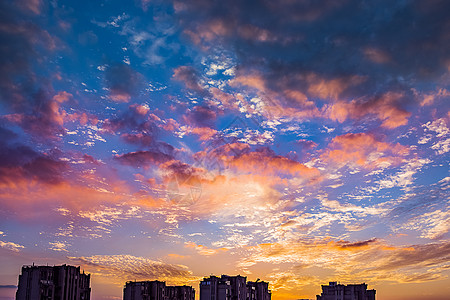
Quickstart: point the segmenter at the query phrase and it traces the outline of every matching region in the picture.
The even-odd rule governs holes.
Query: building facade
[[[268,287],[269,283],[267,282],[257,280],[257,281],[253,282],[249,281],[248,283],[247,281],[247,291],[248,295],[247,299],[250,300],[271,300],[271,292]]]
[[[367,290],[367,284],[363,283],[364,284],[353,284],[347,285],[339,284],[335,282],[330,282],[329,285],[322,285],[322,291],[321,295],[317,295],[317,300],[375,300],[375,296],[376,292],[374,289],[370,290]]]
[[[19,276],[18,289],[16,293],[16,300],[90,300],[90,274],[80,273],[80,267],[76,267],[67,265],[57,266],[32,266],[22,266],[22,272]]]
[[[246,282],[246,277],[240,276],[241,275],[235,276],[221,275],[221,277],[211,276],[208,278],[204,278],[200,283],[200,300],[271,300],[271,293],[268,287],[268,283],[262,281],[250,282]]]
[[[134,281],[126,282],[124,289],[123,300],[195,300],[195,290],[190,286],[166,286],[165,282],[157,281],[142,281],[138,282]]]

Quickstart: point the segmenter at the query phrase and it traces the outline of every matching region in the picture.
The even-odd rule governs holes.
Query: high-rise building
[[[126,282],[124,289],[123,300],[195,300],[195,290],[190,286],[166,286],[165,282],[157,281],[142,281],[138,282],[134,281]]]
[[[322,291],[321,295],[317,295],[317,300],[375,300],[375,296],[376,292],[374,289],[370,290],[367,290],[367,284],[363,283],[364,284],[353,284],[347,285],[339,284],[336,282],[330,282],[329,285],[322,285]]]
[[[268,282],[260,281],[258,280],[254,282],[251,281],[247,282],[247,291],[248,295],[247,299],[250,300],[271,300],[271,292],[268,287],[269,283]]]
[[[187,286],[185,285],[183,286],[166,286],[166,299],[169,300],[194,300],[195,298],[195,291],[191,286]]]
[[[268,288],[268,283],[262,281],[250,282],[246,282],[246,277],[240,276],[241,275],[235,276],[221,275],[221,277],[211,276],[208,278],[204,278],[200,283],[200,300],[271,300],[271,294]]]
[[[229,290],[230,290],[229,284],[225,284],[225,282],[220,282],[221,288],[219,291],[219,284],[220,278],[216,276],[211,276],[208,278],[204,278],[200,283],[200,299],[203,300],[224,300],[228,299]]]
[[[33,266],[23,266],[21,275],[19,277],[18,289],[16,293],[16,300],[89,300],[91,291],[90,286],[90,274],[80,273],[80,267],[76,267],[67,265],[55,266]]]

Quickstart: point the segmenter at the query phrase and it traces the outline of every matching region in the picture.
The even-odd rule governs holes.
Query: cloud
[[[449,198],[448,195],[449,191],[448,187],[449,183],[448,177],[434,184],[412,187],[406,195],[398,199],[386,215],[391,224],[390,226],[394,232],[400,233],[406,230],[414,231],[420,237],[434,240],[444,239],[448,233],[450,226],[448,219],[448,212],[449,201],[444,200]]]
[[[205,106],[195,106],[195,107],[189,110],[184,117],[185,120],[188,125],[192,125],[196,127],[205,127],[214,128],[215,120],[216,122],[217,115],[216,111],[211,107]]]
[[[372,206],[367,206],[365,207],[356,205],[349,203],[340,203],[339,201],[327,199],[326,194],[321,196],[317,198],[319,198],[324,209],[337,212],[348,213],[352,213],[356,214],[360,217],[366,217],[369,215],[379,215],[388,211],[387,209],[382,207],[378,205]]]
[[[253,152],[249,152],[229,158],[226,158],[227,162],[233,167],[237,167],[240,171],[261,174],[285,175],[304,178],[309,183],[322,181],[319,170],[314,168],[308,167],[298,162],[283,156],[276,155],[274,152],[267,148],[262,148]]]
[[[20,250],[25,248],[25,246],[12,242],[5,242],[0,240],[0,247],[14,252],[19,252]]]
[[[215,87],[211,87],[209,91],[210,91],[213,98],[220,101],[222,105],[226,108],[234,110],[238,110],[238,104],[234,95],[225,92]]]
[[[218,249],[209,248],[203,245],[198,245],[192,242],[190,242],[185,244],[185,247],[194,249],[199,255],[206,256],[210,256],[219,254],[219,253],[228,251],[230,249],[224,248],[216,248]]]
[[[34,68],[45,68],[48,63],[48,59],[57,48],[59,41],[53,36],[35,24],[28,14],[16,9],[15,4],[29,12],[40,14],[40,1],[23,1],[19,3],[2,3],[0,9],[1,13],[0,17],[1,21],[0,39],[6,44],[0,51],[0,99],[5,106],[5,113],[10,113],[5,118],[21,126],[35,137],[40,138],[51,138],[57,134],[64,133],[60,123],[66,113],[60,108],[62,102],[58,102],[59,93],[55,93],[49,81],[35,73]]]
[[[138,130],[142,131],[148,135],[152,133],[154,127],[153,123],[146,118],[136,113],[130,109],[130,111],[125,113],[121,116],[116,118],[110,119],[105,120],[103,127],[104,130],[111,133],[116,133],[116,132],[120,133],[127,130]]]
[[[337,241],[336,243],[340,249],[347,250],[359,249],[367,247],[371,244],[376,242],[376,238],[374,238],[369,240],[363,241],[354,242],[342,241]]]
[[[61,107],[63,103],[68,101],[72,98],[71,94],[64,91],[58,93],[51,97],[48,91],[41,89],[33,95],[33,100],[37,102],[37,103],[31,112],[21,113],[6,115],[3,118],[22,127],[25,131],[29,133],[34,137],[43,140],[58,140],[60,135],[65,134],[64,122],[71,121],[78,119],[88,118],[88,115],[75,113],[70,115]]]
[[[298,119],[325,118],[342,123],[348,120],[369,120],[374,117],[382,122],[382,126],[388,128],[395,128],[406,124],[411,114],[401,107],[406,100],[405,94],[400,92],[393,92],[379,93],[374,96],[368,96],[367,94],[351,95],[353,89],[359,88],[368,78],[360,76],[349,76],[337,77],[329,79],[322,77],[315,73],[294,73],[290,70],[285,70],[287,74],[279,74],[277,79],[265,78],[263,71],[254,71],[248,74],[244,73],[245,69],[240,71],[237,77],[230,82],[232,86],[240,85],[255,89],[264,102],[264,114],[268,116],[277,117],[285,116]],[[348,101],[348,98],[357,98]]]
[[[71,245],[63,241],[58,241],[54,242],[49,242],[49,245],[52,246],[48,249],[55,251],[60,252],[68,252],[67,247],[71,246]]]
[[[447,262],[450,251],[450,242],[442,242],[440,243],[435,243],[420,245],[414,245],[410,247],[412,249],[405,251],[395,251],[391,254],[386,256],[375,268],[375,270],[389,270],[415,266],[416,267],[426,267],[438,265]]]
[[[433,121],[430,121],[422,125],[422,126],[427,134],[423,139],[419,140],[419,144],[428,143],[434,137],[436,141],[435,141],[431,147],[437,154],[441,155],[446,153],[450,151],[450,130],[447,125],[448,119],[444,118],[440,118]]]
[[[122,220],[132,218],[132,217],[139,218],[140,208],[137,206],[123,207],[119,206],[115,207],[106,207],[102,205],[96,209],[87,210],[78,212],[78,215],[83,218],[88,219],[93,222],[95,222],[101,225],[108,226],[119,220]]]
[[[106,133],[120,136],[122,140],[129,144],[138,146],[141,148],[163,149],[160,151],[172,151],[173,147],[166,143],[159,141],[159,137],[163,132],[161,128],[165,130],[171,129],[174,130],[178,125],[173,119],[165,120],[161,119],[152,112],[147,104],[132,104],[118,116],[105,120],[102,126],[103,133]]]
[[[411,113],[406,111],[401,107],[401,103],[405,98],[404,93],[388,92],[379,96],[371,98],[362,98],[359,100],[354,100],[347,102],[343,101],[339,101],[329,106],[325,112],[329,117],[331,119],[341,123],[349,119],[360,119],[366,117],[375,116],[382,122],[381,127],[394,128],[407,124]]]
[[[382,81],[382,74],[387,70],[392,74],[405,76],[411,73],[421,76],[442,74],[445,70],[439,67],[440,63],[448,60],[449,54],[442,51],[448,44],[445,33],[446,17],[440,10],[447,5],[444,0],[425,4],[417,3],[373,3],[360,7],[356,1],[330,1],[320,6],[315,3],[284,1],[275,5],[269,2],[259,1],[257,7],[246,2],[236,1],[227,4],[198,1],[176,1],[175,9],[185,28],[185,32],[197,43],[211,47],[217,44],[224,46],[235,47],[243,65],[273,63],[273,72],[289,62],[292,68],[317,70],[324,74],[362,73],[369,74],[375,80],[374,85]],[[380,61],[386,61],[381,53],[393,58],[397,66],[388,66],[380,70]],[[390,13],[387,17],[382,10],[388,6]],[[424,45],[428,46],[427,51],[423,50]],[[359,24],[358,29],[352,24]],[[428,57],[432,52],[433,58]],[[197,12],[193,18],[193,12]]]
[[[180,66],[174,70],[174,73],[172,78],[179,81],[182,81],[187,88],[194,91],[205,94],[205,88],[200,85],[200,79],[199,75],[196,70],[192,67],[188,66]]]
[[[316,3],[284,1],[275,5],[267,1],[247,2],[207,3],[203,1],[178,1],[174,3],[175,12],[186,35],[203,50],[217,49],[229,51],[236,56],[236,78],[228,84],[233,87],[247,87],[239,91],[245,95],[255,91],[264,102],[266,116],[287,116],[299,119],[324,118],[339,122],[354,120],[369,122],[377,119],[385,129],[393,129],[407,124],[414,106],[420,102],[411,89],[420,79],[437,88],[446,72],[450,55],[441,49],[449,48],[449,41],[446,34],[447,20],[441,9],[449,5],[442,0],[424,4],[412,2],[396,3],[379,2],[362,5],[357,1],[343,1],[333,1],[319,7]],[[191,69],[185,78],[193,90],[199,90],[198,82],[192,75],[196,71]],[[387,9],[389,14],[382,13]]]
[[[392,144],[381,141],[372,134],[368,133],[350,133],[335,137],[329,145],[327,150],[321,155],[321,159],[328,163],[333,163],[340,167],[353,165],[370,169],[377,168],[384,168],[391,165],[399,164],[409,152],[409,148],[399,144]]]
[[[13,187],[17,186],[17,183],[24,179],[30,181],[38,181],[45,184],[57,184],[64,181],[64,174],[70,169],[67,162],[60,160],[57,155],[41,154],[24,145],[18,144],[6,144],[7,139],[0,142],[0,186],[5,187]]]
[[[202,141],[208,141],[218,134],[218,131],[209,127],[196,127],[192,128],[187,126],[186,131],[199,136],[199,140]]]
[[[314,267],[323,268],[333,271],[336,277],[344,281],[366,281],[370,279],[372,283],[389,281],[400,282],[420,282],[443,279],[445,275],[435,269],[446,264],[448,258],[450,246],[448,242],[444,242],[421,245],[414,245],[394,247],[386,244],[382,241],[375,239],[354,242],[312,239],[314,240],[296,241],[291,240],[279,243],[270,243],[249,247],[249,256],[241,260],[241,266],[250,266],[259,262],[278,264],[290,263],[299,265],[303,268]],[[426,277],[416,275],[428,273]]]
[[[41,11],[43,5],[41,0],[19,0],[18,2],[17,0],[17,5],[22,9],[26,11],[32,12],[34,14],[38,15],[42,12]]]
[[[110,90],[110,96],[111,100],[118,102],[129,102],[132,96],[136,95],[138,93],[142,83],[142,75],[135,71],[129,66],[126,64],[114,64],[108,68],[105,72],[105,79],[107,88]]]
[[[156,165],[172,160],[172,156],[161,152],[149,151],[137,151],[115,156],[116,160],[125,165],[136,167],[143,167],[145,168],[154,165]]]
[[[2,214],[9,214],[14,212],[15,217],[26,222],[47,222],[51,223],[58,221],[53,218],[43,216],[55,216],[54,208],[63,207],[76,215],[77,210],[95,209],[102,205],[109,205],[141,199],[138,195],[134,195],[128,183],[117,178],[115,173],[106,165],[77,164],[73,165],[66,160],[59,161],[49,157],[43,157],[39,155],[34,158],[28,158],[31,162],[22,162],[15,166],[0,167],[0,190],[2,195],[0,202],[4,210]]]
[[[318,169],[308,167],[298,162],[284,156],[278,155],[272,150],[267,147],[261,147],[252,151],[249,145],[245,143],[225,143],[225,144],[213,149],[208,152],[200,152],[195,155],[198,160],[202,160],[203,157],[211,159],[215,159],[217,164],[227,168],[235,169],[239,172],[245,174],[256,174],[272,176],[293,177],[300,177],[310,182],[314,182],[321,181],[320,173]]]
[[[375,187],[368,187],[363,189],[369,191],[378,191],[387,188],[402,187],[405,191],[409,191],[414,182],[414,175],[420,171],[422,167],[432,162],[430,159],[423,159],[413,158],[406,161],[405,165],[403,165],[397,173],[387,176],[379,180],[375,181],[376,185]]]
[[[130,255],[97,255],[85,257],[68,257],[73,261],[84,266],[89,272],[110,278],[110,279],[122,285],[124,281],[133,280],[156,280],[165,281],[170,285],[181,285],[191,281],[198,280],[192,274],[185,266],[169,264],[163,262],[157,261],[142,257],[138,257]]]

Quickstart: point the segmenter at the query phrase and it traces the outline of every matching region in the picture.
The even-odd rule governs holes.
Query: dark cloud
[[[11,146],[1,143],[0,146],[0,166],[4,168],[14,167],[18,166],[22,166],[31,162],[35,159],[39,157],[39,154],[29,147],[22,145],[11,145]]]
[[[346,241],[339,241],[335,243],[341,248],[344,249],[354,249],[363,247],[367,246],[376,242],[378,240],[375,238],[372,239],[364,241],[353,242],[353,243]]]
[[[24,130],[32,135],[32,136],[41,140],[55,140],[60,138],[57,136],[65,134],[64,122],[67,115],[65,111],[61,107],[61,103],[67,101],[71,95],[65,92],[59,93],[53,97],[50,95],[51,91],[41,89],[32,95],[36,104],[30,112],[14,115],[6,116],[7,119],[21,126]]]
[[[394,59],[391,65],[384,68],[391,73],[396,72],[400,75],[429,75],[444,71],[449,55],[447,51],[449,42],[447,33],[450,25],[446,13],[450,5],[445,1],[434,1],[424,4],[414,1],[395,2],[387,1],[368,2],[352,1],[328,1],[317,3],[313,1],[283,1],[279,2],[250,0],[225,2],[186,1],[185,6],[188,10],[180,12],[180,17],[188,29],[195,28],[200,29],[197,34],[203,34],[205,29],[216,34],[212,38],[213,44],[221,40],[226,44],[232,44],[240,55],[243,63],[263,62],[274,70],[287,62],[294,63],[291,67],[298,70],[302,69],[330,75],[360,74],[366,71],[375,71],[383,59],[379,58],[377,63],[367,58],[368,48],[379,49],[379,54],[372,50],[372,58],[383,53]],[[198,18],[189,21],[184,17],[191,16],[194,10],[202,13],[197,13]],[[222,23],[225,28],[205,27],[209,24],[218,27]]]
[[[174,70],[173,78],[184,83],[187,88],[203,94],[207,92],[205,90],[200,84],[200,77],[198,73],[193,67],[187,66],[180,66]]]
[[[92,156],[87,154],[84,154],[82,158],[85,161],[83,162],[90,163],[96,165],[100,165],[100,162]]]
[[[139,91],[142,85],[142,75],[134,70],[129,66],[125,64],[115,64],[108,68],[105,72],[105,78],[107,87],[110,89],[110,96],[112,100],[119,102],[128,102],[132,96],[136,95]]]
[[[151,134],[139,133],[131,134],[133,133],[125,133],[121,135],[122,141],[123,139],[126,143],[144,146],[149,146],[153,144],[154,142],[154,138]]]
[[[450,3],[446,1],[404,1],[400,2],[384,1],[371,2],[351,1],[276,1],[255,0],[222,2],[197,0],[193,1],[177,1],[175,7],[185,32],[195,43],[207,48],[219,46],[235,51],[238,57],[237,76],[246,76],[258,71],[264,81],[266,91],[272,91],[282,106],[299,107],[304,108],[306,104],[298,99],[296,92],[301,92],[314,101],[319,108],[326,102],[336,97],[344,101],[356,99],[354,110],[359,119],[375,113],[380,105],[385,112],[391,110],[408,117],[406,110],[413,97],[411,89],[419,80],[435,85],[440,76],[448,71],[450,60],[450,40],[448,34],[450,30],[450,22],[446,13],[450,8]],[[388,103],[380,100],[387,91],[404,95]],[[326,92],[326,83],[333,81],[340,89],[335,93]],[[183,77],[194,89],[197,83],[191,72]],[[390,127],[405,125],[403,119],[385,126]],[[383,120],[384,116],[377,114]]]
[[[63,133],[61,126],[59,104],[63,101],[59,102],[53,98],[55,93],[48,79],[34,72],[34,66],[39,67],[41,72],[47,69],[47,57],[56,47],[55,39],[47,32],[34,23],[32,18],[13,5],[3,1],[0,5],[0,41],[2,45],[0,49],[0,100],[5,106],[8,119],[19,125],[34,137],[41,138],[53,138],[58,134]],[[21,1],[20,7],[25,5],[36,13],[39,13],[39,2]]]
[[[39,157],[24,165],[23,168],[29,178],[33,178],[45,183],[52,184],[56,184],[61,182],[64,180],[60,177],[64,172],[68,170],[68,166],[66,162],[56,160],[52,158],[46,157]]]
[[[434,243],[422,245],[415,245],[408,248],[403,251],[397,251],[391,255],[385,260],[383,264],[376,268],[382,270],[390,270],[410,266],[430,266],[437,265],[443,263],[448,262],[450,258],[450,242],[444,242],[440,243]]]
[[[30,23],[22,21],[18,18],[19,12],[7,2],[3,1],[0,4],[0,40],[3,46],[0,49],[0,100],[12,106],[19,107],[26,105],[27,100],[27,93],[31,92],[35,83],[35,77],[31,69],[31,61],[37,56],[34,45],[34,38],[39,35],[40,30]]]
[[[123,113],[117,117],[106,120],[103,126],[103,129],[114,134],[120,134],[122,139],[127,143],[147,147],[149,147],[157,142],[157,136],[159,132],[156,122],[160,119],[153,114],[149,114],[150,109],[145,106],[137,104],[133,104]]]
[[[141,131],[150,132],[154,131],[156,127],[152,119],[148,116],[149,109],[141,105],[133,104],[128,107],[128,110],[126,110],[120,115],[116,117],[106,120],[102,128],[112,133],[121,133],[132,130],[135,131]]]
[[[23,179],[28,180],[36,180],[43,183],[50,184],[58,184],[64,180],[64,173],[70,169],[67,162],[62,161],[52,155],[45,155],[37,152],[30,148],[30,147],[19,144],[8,144],[5,140],[0,143],[0,182],[7,185],[12,184]]]
[[[5,141],[11,141],[15,139],[18,135],[14,132],[6,128],[0,127],[0,140]]]
[[[214,108],[206,106],[195,106],[195,107],[188,111],[186,115],[185,114],[185,119],[188,124],[193,125],[197,127],[207,127],[212,128],[216,127],[214,125],[217,118],[217,114]]]
[[[314,142],[309,140],[300,139],[300,140],[295,141],[294,143],[300,146],[302,150],[310,150],[316,147],[317,147],[317,143]]]
[[[162,152],[150,151],[138,151],[136,152],[132,152],[121,155],[115,157],[120,163],[138,168],[139,167],[148,167],[152,165],[158,165],[174,158],[172,156]]]
[[[200,182],[201,176],[205,174],[205,170],[198,168],[196,168],[190,165],[177,160],[171,160],[160,167],[166,172],[165,176],[166,180],[176,180],[180,184],[187,184]]]

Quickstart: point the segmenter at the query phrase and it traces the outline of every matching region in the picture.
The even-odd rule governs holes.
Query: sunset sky
[[[346,284],[364,282],[377,290],[377,300],[445,300],[450,295],[449,172],[450,130],[450,1],[248,0],[188,0],[80,1],[5,0],[0,2],[0,300],[13,299],[22,264],[76,265],[91,273],[92,300],[122,299],[122,288],[126,280],[164,280],[170,285],[187,284],[198,290],[198,281],[204,276],[225,274],[269,281],[273,300],[311,298],[320,293],[320,285],[334,280]]]

